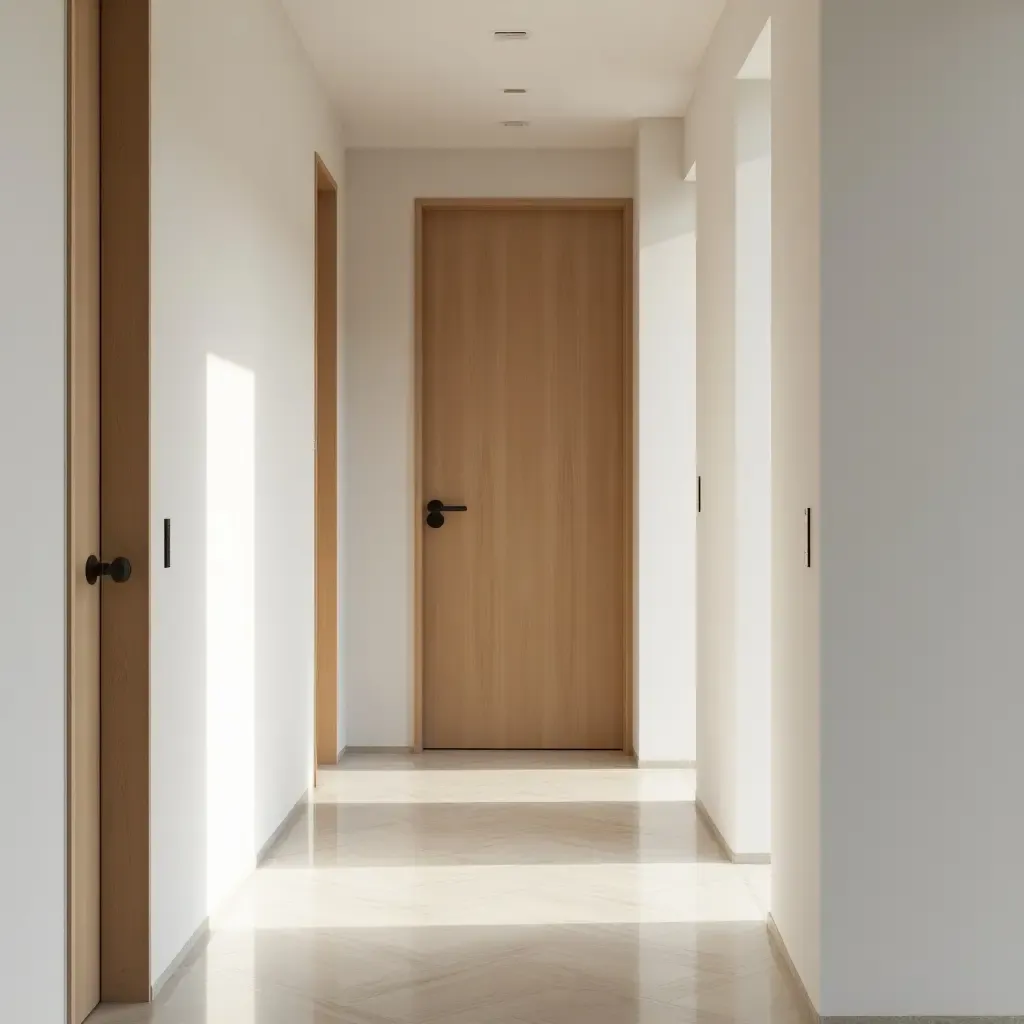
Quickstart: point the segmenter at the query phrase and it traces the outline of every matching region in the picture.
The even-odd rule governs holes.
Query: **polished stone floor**
[[[258,870],[211,921],[212,936],[147,1009],[102,1009],[91,1019],[99,1024],[643,1024],[802,1024],[801,1003],[790,980],[771,955],[766,936],[768,868],[727,864],[694,810],[694,773],[680,769],[637,769],[616,755],[446,754],[352,755],[338,769],[322,772],[317,794]]]

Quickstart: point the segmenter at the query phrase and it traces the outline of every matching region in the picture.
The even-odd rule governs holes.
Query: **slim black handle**
[[[444,525],[445,519],[444,517],[445,513],[468,512],[468,507],[464,505],[447,505],[442,501],[438,499],[432,499],[426,506],[427,511],[426,524],[433,529],[439,529]]]
[[[122,557],[115,558],[112,562],[102,562],[94,555],[90,555],[86,562],[85,571],[86,582],[90,585],[95,585],[101,577],[106,576],[116,583],[123,583],[128,581],[132,574],[132,567],[128,558]]]

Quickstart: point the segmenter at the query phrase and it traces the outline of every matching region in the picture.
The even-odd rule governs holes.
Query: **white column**
[[[682,161],[683,122],[679,119],[642,120],[638,127],[635,213],[637,224],[637,472],[638,484],[636,609],[637,613],[636,648],[637,672],[634,730],[635,750],[641,762],[692,762],[696,755],[695,701],[696,541],[696,186],[684,181]]]
[[[1021,929],[1024,918],[1024,694],[1021,647],[1024,567],[1024,398],[1024,290],[1021,286],[1024,53],[1024,7],[1016,0],[861,0],[823,4],[822,54],[821,629],[822,1012],[827,1017],[1009,1019],[1024,1012]]]

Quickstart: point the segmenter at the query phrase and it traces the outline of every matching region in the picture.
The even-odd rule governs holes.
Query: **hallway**
[[[794,1024],[801,1020],[799,995],[770,952],[765,926],[770,868],[728,864],[696,813],[692,770],[638,769],[618,754],[472,754],[438,752],[421,755],[349,754],[337,770],[321,771],[319,789],[257,871],[211,922],[211,938],[167,985],[152,1008],[102,1009],[91,1019],[99,1024],[441,1024]]]

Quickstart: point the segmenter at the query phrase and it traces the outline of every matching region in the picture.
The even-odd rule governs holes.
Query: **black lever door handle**
[[[468,507],[464,505],[447,505],[435,498],[428,503],[427,508],[427,512],[439,512],[443,513],[452,512],[464,512],[468,511]]]
[[[116,583],[124,583],[130,579],[132,574],[132,567],[129,559],[122,557],[115,558],[112,562],[102,562],[94,555],[90,555],[86,562],[85,571],[86,582],[90,585],[95,585],[101,577],[106,576]]]
[[[434,499],[427,503],[427,509],[426,524],[433,529],[439,529],[444,525],[445,519],[444,517],[445,513],[468,512],[468,507],[464,505],[447,505],[442,501],[438,499]]]

